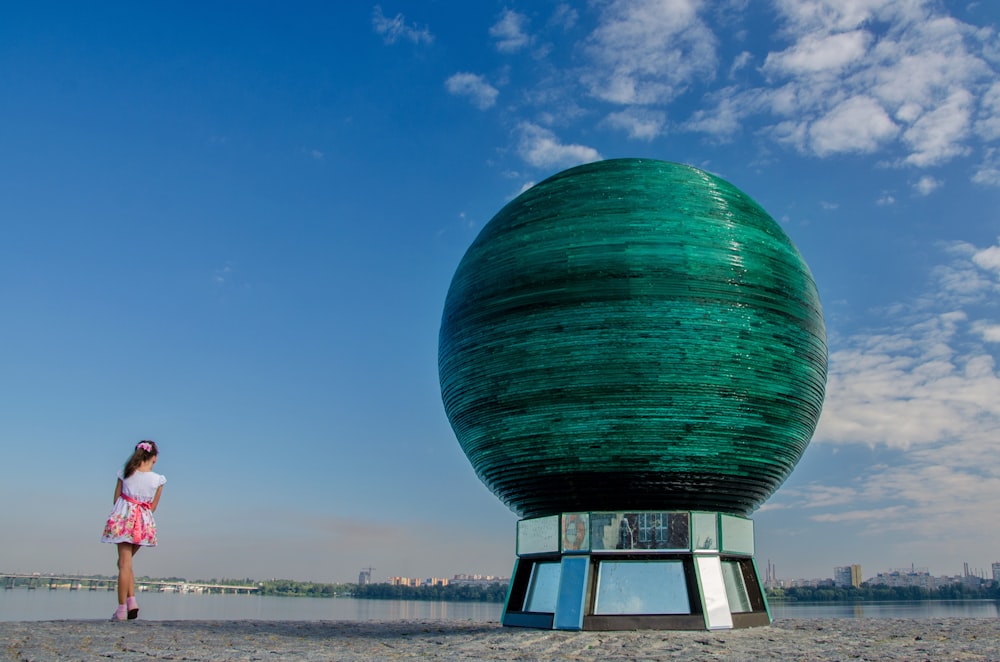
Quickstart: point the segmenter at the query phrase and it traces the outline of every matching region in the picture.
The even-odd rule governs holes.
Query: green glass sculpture
[[[748,515],[779,487],[802,456],[820,416],[827,374],[827,346],[819,297],[808,267],[783,231],[758,204],[726,181],[690,166],[647,159],[615,159],[576,167],[547,178],[506,205],[483,229],[458,266],[445,302],[439,345],[439,373],[444,407],[458,440],[480,479],[522,518],[576,511],[704,510]]]

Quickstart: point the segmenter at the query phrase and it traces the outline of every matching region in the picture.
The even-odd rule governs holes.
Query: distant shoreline
[[[413,587],[385,584],[358,585],[354,584],[324,584],[283,580],[271,581],[258,582],[253,594],[263,596],[297,598],[347,598],[381,600],[409,600],[423,602],[467,602],[504,603],[507,591],[507,583],[485,582]],[[861,590],[849,591],[839,590],[793,589],[784,594],[767,593],[766,599],[770,605],[820,604],[837,605],[872,605],[901,602],[919,603],[925,602],[974,601],[1000,602],[1000,596],[995,589],[955,592],[880,588],[884,589],[874,593]],[[138,579],[138,590],[147,591],[147,585],[170,583],[179,585],[169,587],[169,592],[216,593],[245,592],[247,586],[234,584],[217,586],[210,590],[187,590],[180,585],[200,587],[200,579],[190,583],[186,580]],[[29,586],[23,583],[2,587],[6,590],[88,590],[113,591],[114,583],[102,584],[100,588],[76,587],[66,582]],[[103,577],[94,577],[103,582],[111,581]]]
[[[706,632],[676,631],[576,632],[504,628],[494,623],[422,621],[141,621],[128,622],[83,621],[0,622],[0,660],[81,659],[149,660],[154,659],[217,660],[256,659],[366,661],[374,659],[414,658],[440,660],[530,660],[560,658],[579,660],[706,660],[895,660],[960,659],[964,661],[1000,661],[1000,619],[943,619],[936,621],[905,619],[783,619],[767,627]]]

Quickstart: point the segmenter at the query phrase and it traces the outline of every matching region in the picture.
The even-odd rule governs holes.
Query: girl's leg
[[[133,565],[132,581],[129,587],[126,602],[126,611],[128,620],[136,619],[139,613],[139,609],[137,601],[135,597],[135,587],[134,564]],[[136,553],[137,553],[141,545],[131,544],[133,562]]]
[[[130,592],[134,595],[134,578],[132,562],[133,550],[133,545],[130,543],[118,543],[118,570],[119,570],[117,591],[118,595],[118,605],[125,605]]]
[[[135,597],[135,592],[134,569],[133,571],[132,576],[132,580],[128,588],[127,597]],[[140,545],[136,544],[131,544],[131,556],[133,560],[135,556],[141,547]]]

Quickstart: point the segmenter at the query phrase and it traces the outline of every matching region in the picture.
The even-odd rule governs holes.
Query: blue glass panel
[[[537,612],[554,613],[556,608],[560,577],[560,562],[555,562],[534,563],[525,602],[524,611],[531,612]]]
[[[589,573],[590,559],[586,556],[569,556],[562,559],[558,598],[553,625],[554,629],[575,630],[582,629],[585,603]]]
[[[620,561],[608,560],[599,562],[597,589],[594,612],[600,615],[627,614],[691,614],[690,600],[682,561]]]

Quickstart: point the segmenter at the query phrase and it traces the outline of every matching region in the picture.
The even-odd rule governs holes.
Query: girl
[[[143,440],[137,444],[131,456],[119,472],[114,494],[114,507],[106,522],[101,541],[116,544],[118,551],[118,607],[111,619],[115,621],[137,618],[139,610],[135,596],[133,558],[141,546],[156,546],[156,529],[152,513],[156,510],[166,478],[152,471],[159,455],[155,441]]]

